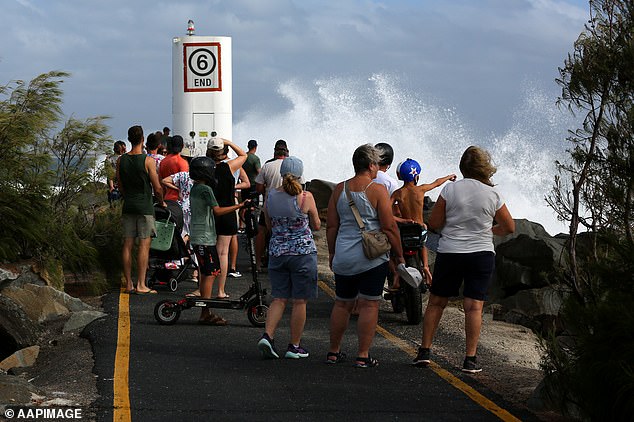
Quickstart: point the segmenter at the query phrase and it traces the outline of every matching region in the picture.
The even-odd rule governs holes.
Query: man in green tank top
[[[128,131],[128,140],[131,144],[131,151],[121,156],[117,163],[117,178],[119,182],[119,188],[123,198],[122,222],[124,242],[122,252],[124,276],[126,280],[126,292],[140,294],[156,293],[156,291],[148,288],[145,281],[149,257],[149,251],[152,237],[155,233],[155,226],[153,200],[153,193],[161,206],[165,206],[163,199],[163,191],[158,176],[155,160],[142,152],[144,138],[142,126],[132,126]],[[137,285],[135,289],[131,277],[131,270],[132,250],[137,237],[139,240],[137,258]]]

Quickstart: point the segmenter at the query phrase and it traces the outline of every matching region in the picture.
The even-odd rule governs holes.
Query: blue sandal
[[[379,361],[369,356],[367,357],[358,357],[356,358],[355,367],[360,368],[366,368],[375,367],[379,365]]]
[[[335,364],[340,363],[346,360],[346,354],[340,351],[338,352],[328,352],[327,355],[326,363],[331,364]],[[334,359],[330,358],[334,357]]]

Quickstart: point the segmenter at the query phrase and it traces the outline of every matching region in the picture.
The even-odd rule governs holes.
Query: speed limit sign
[[[221,66],[221,48],[220,43],[216,42],[210,43],[183,43],[184,81],[184,92],[222,91]]]

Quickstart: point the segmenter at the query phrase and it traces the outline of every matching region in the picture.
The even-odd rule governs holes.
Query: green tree
[[[48,231],[58,240],[48,247],[48,255],[63,262],[64,268],[76,272],[87,272],[97,266],[97,251],[93,244],[94,213],[93,207],[98,196],[92,195],[91,183],[96,167],[97,151],[104,150],[106,143],[111,141],[108,135],[108,127],[103,123],[107,116],[99,116],[82,121],[72,118],[68,119],[59,133],[44,142],[47,151],[53,159],[53,168],[51,180],[54,187],[50,200],[52,226]]]
[[[30,82],[16,81],[0,88],[0,143],[4,146],[0,151],[0,253],[0,260],[12,261],[19,258],[34,257],[47,268],[57,268],[61,264],[64,270],[75,272],[88,272],[100,266],[95,241],[104,232],[116,242],[112,228],[113,216],[96,217],[105,201],[105,188],[102,183],[100,192],[95,191],[96,152],[105,150],[108,141],[108,128],[105,124],[106,115],[81,120],[69,118],[60,130],[62,93],[61,84],[69,75],[64,72],[50,72],[37,77]],[[114,212],[105,207],[107,215]]]
[[[584,117],[581,127],[571,131],[568,140],[572,144],[569,162],[558,163],[559,171],[552,194],[547,199],[560,218],[570,223],[567,253],[571,264],[560,279],[570,293],[562,312],[566,336],[553,337],[545,342],[547,354],[544,364],[549,390],[561,399],[563,409],[576,408],[590,418],[616,420],[628,417],[634,412],[634,329],[634,281],[633,277],[634,247],[634,8],[632,1],[612,0],[590,0],[590,20],[563,64],[557,81],[563,89],[559,103]],[[582,228],[588,233],[578,234]]]
[[[111,141],[108,135],[108,127],[103,123],[107,116],[99,116],[82,121],[72,118],[67,121],[61,132],[48,142],[47,148],[56,161],[53,183],[56,189],[52,199],[52,204],[56,213],[62,213],[71,208],[72,203],[76,202],[87,184],[93,180],[93,174],[97,169],[97,152],[106,149],[106,143]]]
[[[47,199],[50,195],[49,168],[50,158],[40,140],[56,127],[61,118],[62,91],[60,86],[67,73],[55,71],[40,75],[27,84],[22,81],[17,81],[0,88],[0,152],[0,216],[2,223],[0,227],[0,259],[13,260],[21,256],[30,256],[36,253],[35,248],[46,239],[46,218],[51,211]]]

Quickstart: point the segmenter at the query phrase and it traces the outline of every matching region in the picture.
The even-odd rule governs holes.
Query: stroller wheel
[[[174,278],[171,278],[169,281],[169,287],[172,292],[174,292],[177,290],[178,286],[178,280]]]
[[[175,323],[179,319],[181,311],[180,307],[177,303],[170,300],[162,300],[155,306],[154,310],[154,314],[155,318],[160,324],[165,325],[171,325]]]

